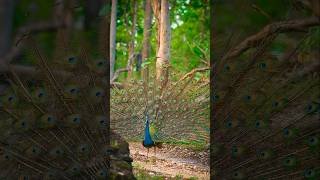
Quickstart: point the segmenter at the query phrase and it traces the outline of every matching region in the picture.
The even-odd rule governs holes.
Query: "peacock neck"
[[[154,141],[152,139],[150,132],[150,128],[149,119],[147,115],[146,118],[146,123],[145,130],[145,134],[143,142],[144,147],[145,146],[150,146],[154,145]]]

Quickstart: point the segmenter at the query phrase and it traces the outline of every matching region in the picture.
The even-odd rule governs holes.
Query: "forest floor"
[[[183,146],[171,145],[164,145],[161,149],[157,148],[156,155],[152,147],[148,153],[146,148],[143,147],[141,143],[131,142],[129,143],[130,153],[133,159],[134,172],[138,180],[139,179],[149,179],[153,177],[163,177],[154,179],[199,179],[204,180],[209,179],[209,152],[197,150]]]

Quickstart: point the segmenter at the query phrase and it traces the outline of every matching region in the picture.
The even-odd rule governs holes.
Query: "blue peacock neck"
[[[150,124],[148,115],[146,115],[146,120],[145,133],[144,137],[143,144],[145,147],[150,147],[154,145],[154,141],[152,139],[150,132]]]

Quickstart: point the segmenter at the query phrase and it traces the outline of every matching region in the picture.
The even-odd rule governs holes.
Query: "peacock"
[[[163,143],[172,144],[188,144],[199,145],[204,147],[209,145],[210,124],[209,119],[209,109],[210,91],[208,81],[208,77],[204,74],[193,74],[189,76],[183,76],[176,71],[172,71],[168,82],[164,86],[163,79],[159,82],[155,77],[155,73],[151,70],[153,65],[148,65],[151,67],[143,66],[144,76],[141,78],[126,80],[121,88],[114,87],[111,91],[111,109],[110,113],[111,119],[111,128],[128,141],[137,141],[142,142],[142,146],[149,149],[153,146],[156,154],[156,148],[161,148]]]
[[[0,179],[22,179],[26,180],[33,179],[134,179],[131,164],[132,160],[129,155],[128,144],[118,135],[109,129],[109,106],[107,81],[108,63],[103,51],[96,52],[87,48],[84,38],[78,38],[76,42],[69,36],[65,29],[61,27],[56,34],[56,42],[55,53],[51,56],[46,56],[43,50],[38,45],[38,41],[33,35],[27,34],[22,41],[29,45],[22,58],[30,58],[33,65],[31,74],[27,76],[21,76],[19,71],[13,65],[9,65],[10,72],[1,76],[0,113]]]
[[[320,88],[319,65],[319,27],[303,27],[306,33],[281,34],[281,25],[294,24],[295,21],[273,23],[247,39],[241,39],[240,43],[231,45],[235,38],[230,35],[230,39],[221,36],[214,40],[215,53],[213,58],[213,65],[211,86],[212,90],[211,101],[212,124],[211,129],[211,179],[232,179],[236,180],[259,179],[278,179],[289,180],[304,179],[313,180],[320,179]],[[280,51],[276,48],[280,41],[285,48]],[[315,26],[320,22],[314,17],[310,18],[315,21]]]

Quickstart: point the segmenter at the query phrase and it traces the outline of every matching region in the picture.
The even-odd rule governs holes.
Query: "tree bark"
[[[157,81],[164,79],[163,80],[162,86],[166,84],[168,80],[168,68],[170,60],[170,48],[171,30],[170,23],[169,4],[169,0],[162,0],[161,3],[160,20],[159,37],[160,43],[157,55],[156,68],[156,75]]]
[[[133,5],[132,15],[132,19],[131,34],[130,32],[131,39],[129,45],[128,61],[134,57],[135,49],[135,39],[136,29],[137,13],[137,9],[138,5],[137,0],[134,0],[132,1]],[[133,68],[133,63],[128,62],[128,79],[132,78],[131,77],[132,72]]]
[[[117,10],[117,0],[112,0],[111,18],[110,31],[110,78],[111,80],[114,74],[115,59],[116,55],[116,28]]]
[[[149,58],[150,54],[150,43],[151,31],[152,15],[151,4],[151,0],[145,0],[145,4],[144,25],[143,44],[142,55],[142,63],[144,62],[146,58]],[[142,74],[143,76],[143,72],[142,70]]]
[[[12,26],[14,10],[14,0],[0,0],[0,44],[0,57],[3,57],[9,50],[11,46],[12,39],[11,38],[12,30]]]
[[[158,54],[158,50],[160,45],[160,23],[161,15],[160,17],[161,5],[161,0],[152,0],[151,2],[152,8],[155,18],[156,25],[155,27],[157,30],[157,37],[156,35],[157,45],[156,54]]]

